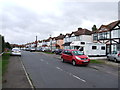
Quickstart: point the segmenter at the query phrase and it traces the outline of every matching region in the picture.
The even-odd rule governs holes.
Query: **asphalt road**
[[[118,74],[112,74],[105,72],[100,71],[89,67],[81,66],[72,66],[72,65],[68,63],[64,63],[60,61],[60,60],[50,56],[51,55],[49,55],[42,53],[31,52],[23,51],[22,53],[21,60],[22,60],[24,65],[36,89],[37,88],[118,88]]]

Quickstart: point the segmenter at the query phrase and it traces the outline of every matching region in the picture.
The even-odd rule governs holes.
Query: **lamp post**
[[[35,42],[36,46],[35,44],[35,50],[37,50],[37,35],[36,37],[36,42],[35,40],[36,44]]]
[[[50,34],[50,42],[51,52],[52,50],[52,38]]]

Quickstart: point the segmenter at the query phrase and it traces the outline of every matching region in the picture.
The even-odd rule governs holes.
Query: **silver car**
[[[120,61],[120,51],[113,51],[112,53],[107,55],[107,59],[110,60],[112,60],[116,62]]]

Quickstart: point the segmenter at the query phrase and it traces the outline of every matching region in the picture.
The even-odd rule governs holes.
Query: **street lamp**
[[[52,38],[50,34],[50,42],[51,52],[52,50]]]
[[[35,44],[35,50],[37,50],[37,35],[36,37],[36,42],[35,40],[36,44],[35,42],[36,46]]]

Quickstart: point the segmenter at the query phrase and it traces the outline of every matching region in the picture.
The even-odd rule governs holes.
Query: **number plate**
[[[85,62],[89,62],[87,61],[82,61]]]

